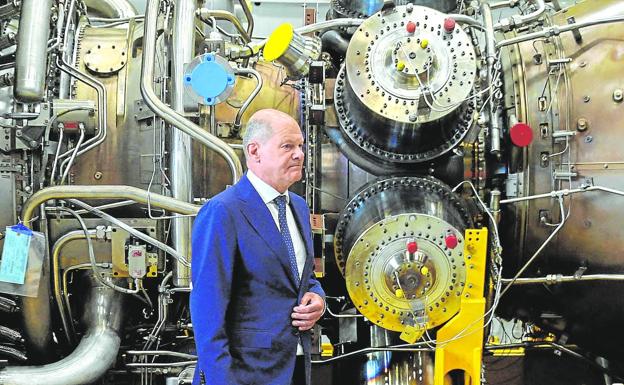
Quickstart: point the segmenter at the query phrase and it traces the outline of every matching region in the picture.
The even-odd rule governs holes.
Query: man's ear
[[[247,145],[247,151],[249,155],[251,160],[256,163],[259,163],[260,161],[259,148],[259,144],[256,142],[252,142]]]

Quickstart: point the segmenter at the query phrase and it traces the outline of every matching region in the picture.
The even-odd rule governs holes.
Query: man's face
[[[257,142],[253,145],[250,145],[250,153],[256,157],[256,163],[252,169],[252,171],[267,183],[281,193],[287,189],[294,183],[298,181],[302,178],[302,170],[304,158],[303,147],[303,137],[300,129],[294,120],[284,119],[278,119],[273,124],[273,135],[263,143]]]

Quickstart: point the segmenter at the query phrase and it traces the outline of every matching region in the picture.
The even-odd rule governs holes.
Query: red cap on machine
[[[408,33],[414,33],[416,29],[416,25],[413,21],[409,21],[406,25],[406,29]]]
[[[458,245],[458,240],[456,235],[454,234],[448,234],[445,238],[445,243],[448,248],[453,249]]]
[[[524,123],[517,123],[511,127],[510,132],[511,139],[514,145],[521,147],[526,147],[532,142],[533,138],[533,134],[532,130],[530,126]]]
[[[411,241],[407,243],[407,251],[411,254],[415,254],[418,249],[417,243],[415,241]]]
[[[444,21],[444,30],[448,33],[452,32],[454,29],[456,25],[456,21],[452,18],[446,18]]]

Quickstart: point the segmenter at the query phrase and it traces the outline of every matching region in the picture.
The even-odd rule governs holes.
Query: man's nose
[[[293,159],[299,159],[303,158],[305,154],[304,153],[302,148],[298,147],[297,148],[293,153]]]

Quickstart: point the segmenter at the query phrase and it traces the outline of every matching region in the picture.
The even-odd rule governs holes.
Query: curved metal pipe
[[[70,344],[74,343],[72,334],[69,330],[73,330],[73,326],[67,318],[67,314],[62,297],[60,280],[60,263],[59,261],[60,253],[64,246],[70,242],[81,239],[85,239],[85,235],[83,230],[74,230],[65,234],[58,239],[53,246],[52,256],[51,260],[52,266],[52,274],[51,274],[53,281],[54,295],[67,340]],[[95,230],[89,230],[89,236],[95,238],[96,234]]]
[[[94,286],[91,291],[91,297],[87,303],[85,318],[87,325],[87,331],[78,346],[70,355],[58,362],[41,366],[20,366],[8,367],[0,371],[0,385],[27,385],[36,384],[59,385],[79,385],[90,384],[96,381],[113,365],[117,357],[121,340],[120,335],[123,311],[122,310],[123,298],[121,294],[107,287],[99,286]]]
[[[15,58],[15,75],[14,96],[19,102],[30,103],[43,101],[45,96],[45,87],[48,37],[50,32],[50,21],[53,0],[22,0],[21,11]]]
[[[510,45],[545,37],[557,36],[562,33],[601,24],[624,22],[624,16],[614,16],[605,18],[591,20],[560,26],[553,26],[537,32],[529,33],[516,37],[499,41],[496,46],[496,48],[500,48],[504,46]]]
[[[93,12],[104,18],[116,19],[121,18],[129,18],[137,15],[138,11],[132,3],[126,0],[83,0],[89,13]]]
[[[258,93],[259,93],[263,85],[263,81],[261,76],[259,72],[251,68],[241,68],[236,71],[237,74],[249,74],[255,77],[257,84],[252,92],[243,104],[237,113],[234,124],[234,129],[240,129],[241,125],[242,116]]]
[[[178,200],[177,199],[154,193],[131,186],[119,185],[85,186],[78,185],[76,186],[55,186],[42,189],[33,194],[25,203],[22,212],[22,219],[23,223],[28,224],[32,220],[33,214],[37,207],[49,200],[54,199],[127,199],[140,203],[147,204],[149,198],[151,205],[180,214],[196,214],[202,206],[196,205]]]
[[[254,22],[251,10],[248,5],[246,0],[239,0],[239,2],[247,20],[247,33],[250,38],[253,36]]]
[[[141,93],[147,104],[155,113],[171,125],[181,130],[216,152],[224,158],[231,170],[233,183],[237,182],[241,178],[243,172],[240,160],[234,151],[224,142],[218,138],[206,132],[200,127],[183,116],[168,106],[159,99],[153,90],[152,83],[154,79],[154,60],[156,53],[155,47],[156,43],[156,32],[159,3],[159,0],[149,0],[147,6],[143,44],[141,80]]]
[[[73,67],[62,57],[57,58],[57,65],[60,70],[74,77],[95,89],[98,97],[98,134],[84,143],[84,148],[80,149],[76,154],[77,157],[97,146],[105,140],[107,135],[107,92],[105,87],[100,81],[93,77],[77,70]],[[60,155],[59,158],[64,158],[70,155],[73,150],[68,150],[68,151]],[[65,168],[69,160],[67,158],[61,165],[61,169]]]
[[[237,30],[245,43],[251,42],[251,35],[243,27],[239,19],[235,15],[228,11],[218,10],[212,10],[205,8],[201,8],[196,10],[195,14],[205,23],[212,25],[209,19],[213,17],[216,19],[221,20],[225,20],[231,22]]]
[[[493,26],[495,31],[502,30],[509,30],[517,28],[523,25],[531,22],[539,18],[546,10],[546,6],[544,0],[531,0],[538,7],[535,11],[525,15],[513,15],[507,18],[500,21]]]

